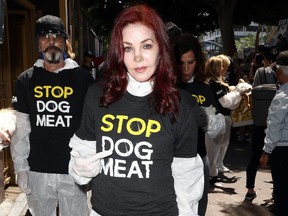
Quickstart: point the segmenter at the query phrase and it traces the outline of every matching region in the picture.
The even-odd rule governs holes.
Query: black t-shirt
[[[196,100],[199,106],[205,107],[209,107],[211,105],[217,109],[217,105],[213,94],[209,85],[203,82],[195,81],[190,83],[186,83],[182,82],[179,86],[183,89],[189,92]],[[206,153],[205,140],[205,133],[201,126],[199,129],[198,140],[198,154],[202,157],[206,156],[207,152]]]
[[[215,98],[209,86],[209,84],[203,82],[195,81],[191,83],[181,83],[180,86],[183,89],[189,92],[196,100],[199,106],[205,107],[209,107],[211,105],[216,108],[216,110],[218,109],[217,106]]]
[[[216,99],[217,106],[219,110],[219,112],[225,116],[230,116],[231,112],[231,110],[227,108],[225,108],[220,104],[219,99],[220,98],[227,94],[229,91],[228,87],[218,82],[212,81],[209,84]]]
[[[152,94],[142,97],[137,97],[127,93],[118,101],[112,104],[108,107],[99,107],[99,98],[101,95],[101,90],[95,83],[88,91],[85,102],[81,126],[75,134],[83,140],[97,140],[96,151],[101,152],[104,150],[113,149],[113,154],[102,161],[102,169],[100,174],[92,180],[92,206],[95,211],[102,215],[113,215],[118,216],[122,215],[161,216],[178,216],[178,211],[175,194],[171,166],[174,157],[185,157],[183,158],[195,157],[197,153],[197,141],[198,127],[197,122],[198,106],[188,93],[180,90],[181,96],[181,100],[176,123],[172,124],[169,115],[160,115],[152,108],[151,104]]]
[[[14,92],[12,105],[17,111],[29,114],[31,127],[30,142],[30,153],[28,159],[30,170],[38,172],[68,174],[68,165],[70,158],[70,151],[69,142],[74,133],[78,128],[80,124],[84,99],[88,88],[93,82],[92,76],[86,71],[80,68],[69,69],[65,69],[57,73],[49,72],[41,67],[33,67],[23,72],[19,77]]]
[[[90,72],[91,74],[92,69],[93,68],[88,66],[84,64],[80,67]]]

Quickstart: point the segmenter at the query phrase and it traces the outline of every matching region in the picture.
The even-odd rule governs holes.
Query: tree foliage
[[[211,7],[204,7],[208,5],[204,1],[200,0],[193,1],[189,0],[125,0],[121,1],[117,0],[82,0],[81,3],[81,7],[84,14],[86,18],[91,25],[95,30],[97,34],[107,36],[111,30],[113,25],[113,21],[122,9],[130,5],[138,3],[144,3],[156,9],[165,22],[170,21],[174,22],[178,26],[184,31],[188,31],[196,35],[199,35],[211,30],[213,30],[218,27],[218,23],[215,19],[216,14],[214,9]]]
[[[82,10],[87,19],[98,35],[106,37],[110,32],[115,18],[123,8],[136,3],[145,3],[156,9],[162,17],[165,22],[168,21],[174,22],[178,26],[185,32],[185,30],[195,35],[200,35],[220,27],[222,38],[224,43],[223,47],[225,54],[231,54],[231,52],[235,47],[233,27],[237,25],[248,25],[252,21],[263,24],[273,25],[277,25],[279,20],[288,18],[287,9],[288,1],[278,0],[192,0],[81,0],[81,6]]]
[[[212,31],[219,27],[218,22],[218,18],[216,6],[226,1],[229,2],[232,0],[156,0],[121,0],[123,1],[115,0],[82,0],[81,2],[82,10],[93,27],[97,27],[96,31],[101,32],[107,30],[111,30],[113,23],[113,21],[119,12],[124,8],[132,4],[139,3],[145,3],[155,8],[161,15],[164,21],[172,21],[185,31],[189,31],[197,35],[201,34],[208,31]],[[271,25],[277,24],[279,20],[288,18],[287,9],[288,1],[278,0],[236,0],[237,2],[233,15],[233,25],[247,25],[252,21],[259,23]],[[225,11],[221,11],[221,13],[225,13]]]
[[[111,30],[115,16],[123,9],[123,5],[118,2],[120,1],[114,0],[108,0],[110,1],[100,0],[95,1],[93,0],[83,0],[82,2],[81,0],[81,5],[82,11],[87,20],[95,31],[96,31],[97,35],[103,36],[107,36],[107,35]]]

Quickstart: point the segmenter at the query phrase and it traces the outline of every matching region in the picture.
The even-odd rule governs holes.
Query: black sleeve
[[[33,72],[33,68],[30,68],[26,71],[25,71],[19,76],[14,89],[12,100],[12,107],[17,111],[29,114],[30,113],[30,109],[28,96],[29,92],[29,83]]]
[[[215,82],[211,82],[210,85],[212,91],[215,95],[217,100],[218,99],[222,97],[226,94],[227,94],[227,92],[225,88],[225,86],[224,86],[219,83]]]
[[[96,140],[95,125],[96,120],[95,119],[96,110],[98,102],[96,101],[99,101],[95,93],[98,90],[95,88],[95,84],[93,84],[88,90],[84,101],[84,105],[82,115],[81,123],[79,128],[76,132],[76,135],[83,140],[94,141]]]
[[[192,97],[186,92],[181,92],[181,101],[179,107],[179,117],[177,123],[177,132],[176,138],[177,136],[174,152],[174,157],[181,157],[185,158],[194,157],[197,155],[198,133],[199,123],[199,108],[196,100]]]
[[[208,123],[208,117],[203,107],[199,107],[199,111],[198,124],[200,127],[207,127]]]

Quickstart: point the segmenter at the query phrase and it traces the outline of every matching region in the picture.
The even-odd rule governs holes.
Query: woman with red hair
[[[197,153],[197,139],[199,120],[198,105],[187,92],[177,89],[176,84],[176,72],[172,56],[172,52],[165,26],[159,15],[150,7],[143,5],[136,5],[124,9],[115,21],[114,27],[112,31],[110,45],[105,62],[104,73],[104,82],[97,83],[91,87],[86,96],[81,126],[71,139],[70,146],[72,148],[69,172],[78,184],[86,184],[91,180],[92,194],[92,211],[90,215],[141,215],[160,216],[197,215],[198,202],[203,192],[203,163]]]

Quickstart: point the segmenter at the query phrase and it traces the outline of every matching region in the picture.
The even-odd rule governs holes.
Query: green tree
[[[224,53],[228,55],[232,55],[236,47],[234,41],[234,34],[233,27],[236,25],[248,25],[253,21],[261,24],[276,25],[280,19],[288,18],[287,10],[284,9],[288,6],[288,1],[274,0],[275,1],[267,0],[238,0],[204,0],[215,9],[217,13],[219,27],[220,27]]]
[[[288,18],[287,9],[288,5],[288,1],[278,0],[208,0],[124,0],[82,0],[81,2],[83,12],[97,33],[102,36],[107,36],[111,30],[114,19],[121,10],[129,5],[136,3],[145,3],[156,9],[161,15],[164,21],[172,21],[184,31],[188,31],[197,36],[209,31],[213,31],[217,28],[220,28],[223,46],[223,52],[231,56],[236,49],[234,37],[234,27],[237,25],[248,25],[253,21],[260,24],[277,25],[279,20]]]
[[[243,57],[244,55],[245,50],[250,49],[254,49],[255,43],[255,39],[256,39],[255,35],[253,35],[251,34],[246,37],[240,38],[241,39],[235,41],[236,46],[238,54]]]

